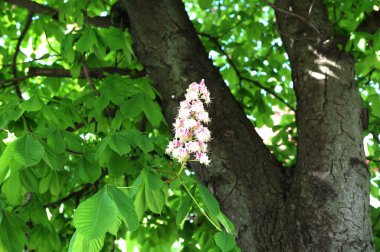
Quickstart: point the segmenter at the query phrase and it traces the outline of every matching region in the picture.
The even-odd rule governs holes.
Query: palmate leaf
[[[7,174],[9,169],[9,165],[12,159],[12,148],[13,143],[10,143],[1,154],[0,157],[0,184],[2,183],[5,178]]]
[[[20,218],[16,215],[12,213],[3,212],[3,218],[0,227],[0,251],[14,252],[18,252],[22,251],[27,240],[25,233],[28,228]]]
[[[134,205],[134,203],[130,197],[122,190],[118,188],[109,185],[108,190],[118,209],[124,222],[130,231],[133,231],[137,229],[139,224],[139,220],[136,213]]]
[[[151,171],[146,168],[142,170],[142,176],[145,186],[152,190],[160,190],[163,186],[164,185],[161,179],[158,175]]]
[[[107,231],[117,219],[118,212],[117,207],[105,188],[104,188],[97,193],[80,204],[75,212],[73,221],[78,233],[82,235],[85,239],[89,240],[98,238],[105,234]]]
[[[154,213],[160,214],[165,203],[165,194],[163,190],[162,189],[158,190],[151,190],[150,188],[146,187],[145,188],[145,196],[147,205],[150,210]]]
[[[30,135],[26,133],[26,135],[18,139],[12,144],[12,148],[13,152],[12,155],[14,160],[18,163],[24,167],[29,167],[38,164],[42,158],[45,152],[45,151],[42,145]]]
[[[76,44],[78,51],[83,52],[88,51],[95,43],[97,39],[95,32],[92,27],[86,27],[83,34]]]
[[[128,153],[131,151],[131,147],[129,144],[128,139],[125,135],[117,133],[113,135],[111,135],[113,136],[109,139],[108,144],[110,147],[112,149],[120,155],[123,155]]]
[[[145,114],[149,121],[154,127],[158,127],[160,124],[162,117],[160,106],[156,103],[145,96],[145,100],[143,105],[143,109]]]
[[[216,244],[223,252],[227,252],[231,250],[235,247],[236,243],[234,237],[230,235],[226,232],[224,231],[222,231],[215,234],[214,239]]]
[[[197,187],[198,189],[200,194],[203,201],[203,202],[212,218],[217,218],[217,217],[220,213],[220,207],[218,202],[215,198],[208,190],[206,187],[200,184],[199,183]]]
[[[217,217],[217,218],[229,234],[234,235],[236,235],[236,231],[232,222],[221,212],[220,213]]]
[[[185,195],[182,199],[180,207],[178,210],[176,218],[176,223],[178,227],[181,225],[188,214],[191,208],[192,202],[192,200],[190,196],[189,195]],[[194,193],[193,191],[192,193]]]
[[[141,186],[139,190],[137,191],[134,203],[135,209],[139,220],[141,219],[146,209],[145,189],[145,187],[143,186]]]
[[[101,237],[89,240],[87,239],[82,235],[77,232],[75,232],[71,238],[69,247],[68,252],[97,252],[101,250],[104,244],[104,241],[105,235],[101,236]]]
[[[18,171],[14,172],[12,172],[10,176],[6,179],[2,187],[2,192],[5,196],[7,200],[11,205],[15,206],[22,203],[24,199],[23,198],[23,193],[24,189],[21,183],[20,175]]]

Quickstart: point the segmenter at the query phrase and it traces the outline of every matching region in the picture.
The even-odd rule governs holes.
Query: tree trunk
[[[369,217],[368,186],[368,173],[364,160],[362,141],[362,125],[360,119],[361,101],[358,89],[354,82],[353,59],[336,49],[331,27],[328,23],[324,8],[319,1],[314,0],[310,24],[294,16],[277,10],[278,26],[291,61],[298,103],[297,114],[297,123],[299,134],[299,143],[296,172],[289,186],[281,166],[267,149],[231,93],[200,42],[180,0],[127,0],[126,5],[136,53],[156,87],[163,96],[162,103],[165,115],[170,124],[173,120],[188,83],[205,79],[212,96],[211,114],[212,120],[210,127],[213,135],[210,152],[212,161],[210,168],[194,167],[198,176],[216,196],[224,212],[233,221],[238,232],[238,243],[243,251],[373,251]],[[311,3],[301,1],[293,8],[297,15],[306,17]],[[283,9],[289,11],[289,3],[282,1],[277,4]]]
[[[278,0],[276,14],[279,30],[291,63],[292,75],[297,98],[297,126],[299,138],[296,169],[287,206],[288,213],[285,236],[285,251],[372,251],[373,249],[369,210],[369,174],[365,161],[362,132],[363,128],[361,119],[362,103],[359,91],[354,79],[354,61],[351,56],[339,50],[326,10],[320,1],[290,0]],[[286,14],[281,10],[290,11],[298,16]]]

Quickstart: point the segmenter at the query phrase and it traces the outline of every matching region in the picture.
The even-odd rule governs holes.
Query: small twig
[[[279,12],[284,13],[286,15],[294,17],[298,19],[304,23],[308,26],[312,28],[318,35],[321,34],[318,28],[307,20],[307,19],[299,15],[289,11],[283,9],[278,7],[274,4],[268,1],[269,0],[264,0],[267,4],[275,10]]]
[[[365,75],[357,80],[357,84],[358,84],[364,80],[367,79],[366,83],[364,84],[367,86],[371,80],[372,76],[375,71],[375,69],[370,70],[366,75]]]
[[[93,90],[96,95],[96,96],[100,96],[100,94],[98,90],[96,88],[89,74],[89,71],[87,66],[85,62],[83,62],[83,71],[87,81],[88,82],[90,86]]]
[[[76,151],[66,148],[65,150],[70,153],[77,155],[82,155],[85,153]]]
[[[29,12],[25,25],[23,29],[17,42],[15,50],[12,61],[12,70],[14,78],[15,79],[17,79],[17,69],[16,65],[17,57],[20,51],[20,47],[23,40],[31,24],[34,13],[33,12]],[[22,99],[22,96],[21,91],[19,85],[19,80],[15,80],[13,83],[15,87],[16,92],[19,98]]]
[[[159,169],[156,169],[154,170],[162,173],[166,173],[174,175],[178,174],[175,172],[168,171]]]
[[[44,205],[44,208],[48,208],[49,207],[53,208],[57,207],[63,203],[73,198],[78,199],[82,197],[82,195],[90,191],[91,188],[96,188],[101,180],[107,175],[107,171],[103,171],[100,177],[92,184],[87,184],[83,186],[80,190],[71,192],[66,196],[56,201],[48,203]]]
[[[85,55],[83,55],[83,64],[82,62],[83,67],[83,71],[87,81],[97,97],[100,97],[101,94],[100,93],[97,89],[92,80],[90,76],[88,68],[85,62]],[[105,116],[112,116],[112,110],[107,106],[105,109]]]
[[[279,100],[293,111],[296,109],[292,106],[281,97],[277,94],[268,88],[259,83],[259,82],[243,76],[240,72],[234,61],[232,60],[226,51],[225,51],[220,43],[217,38],[209,34],[208,34],[200,32],[198,34],[202,36],[204,36],[208,38],[215,44],[218,49],[226,58],[228,63],[233,69],[238,77],[240,81],[243,80],[248,82],[264,90]]]
[[[221,34],[220,35],[219,34],[217,38],[221,38],[230,32],[238,26],[245,20],[243,19],[241,19],[241,20],[232,26]]]
[[[170,183],[181,177],[181,175],[185,167],[186,163],[186,161],[184,161],[181,166],[180,170],[176,173],[173,174],[176,175],[172,178],[165,180],[164,182]]]
[[[47,42],[49,48],[54,52],[59,55],[60,53],[55,50],[51,45],[49,41],[47,32],[44,26],[44,32],[46,37],[45,41]]]

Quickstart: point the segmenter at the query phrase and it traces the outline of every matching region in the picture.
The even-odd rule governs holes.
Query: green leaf
[[[143,186],[141,186],[139,190],[137,191],[134,203],[135,209],[139,220],[141,219],[146,209],[145,189],[145,187]]]
[[[208,211],[211,216],[211,217],[216,218],[220,213],[220,207],[218,202],[215,198],[208,190],[206,187],[200,184],[199,183],[197,187],[201,196],[202,200]]]
[[[99,238],[103,236],[112,225],[117,218],[117,209],[116,205],[107,192],[104,188],[97,193],[80,204],[74,214],[73,221],[78,233],[82,235],[85,239],[89,240]]]
[[[25,233],[28,229],[22,220],[16,215],[12,213],[3,212],[3,219],[0,226],[0,251],[9,252],[18,252],[23,251],[25,245],[27,241],[27,238]]]
[[[116,205],[121,215],[124,222],[130,231],[134,231],[138,228],[139,224],[139,220],[136,213],[133,201],[132,200],[124,191],[118,188],[111,186],[109,187],[108,187],[110,194]]]
[[[155,127],[158,127],[160,124],[162,117],[160,106],[158,104],[147,98],[146,98],[144,103],[143,108],[145,114],[150,123]]]
[[[56,171],[53,171],[52,173],[50,185],[50,191],[52,195],[57,196],[59,195],[62,189],[62,184],[60,179]]]
[[[137,145],[143,152],[147,153],[153,150],[154,150],[154,145],[147,136],[143,134],[139,131],[135,130],[129,130],[125,132],[125,134],[129,140],[129,141],[133,147]]]
[[[75,232],[72,237],[70,241],[68,252],[96,252],[101,251],[102,248],[104,244],[104,240],[105,236],[104,235],[99,238],[89,239],[91,240],[86,239],[84,236],[77,232]]]
[[[35,97],[32,97],[28,100],[23,102],[20,104],[20,108],[26,111],[38,111],[42,109],[44,105],[44,104],[41,99],[37,96],[33,96]]]
[[[145,168],[142,172],[142,177],[147,188],[151,189],[152,190],[159,190],[162,188],[163,184],[163,183],[160,177],[155,173]]]
[[[86,153],[86,154],[82,156],[79,162],[79,164],[76,170],[75,171],[77,176],[85,183],[94,183],[101,175],[101,169],[97,162],[95,162],[95,158],[93,153]]]
[[[112,135],[111,139],[107,142],[111,149],[112,149],[120,155],[123,155],[129,153],[131,150],[131,146],[129,145],[128,138],[122,134],[121,134],[115,133],[117,134]]]
[[[212,4],[212,0],[198,0],[198,3],[201,8],[201,9],[205,10],[211,8]]]
[[[234,235],[236,235],[236,231],[234,227],[234,225],[221,211],[217,217],[217,218],[229,234]]]
[[[154,150],[154,144],[150,141],[148,137],[144,135],[141,135],[137,140],[137,142],[136,142],[138,146],[143,152],[147,153]]]
[[[61,131],[59,130],[54,130],[52,133],[47,136],[47,143],[52,149],[56,154],[64,153],[65,152],[66,144],[64,140],[64,138]]]
[[[111,50],[115,50],[122,49],[126,46],[126,41],[124,37],[124,34],[121,29],[119,29],[117,28],[112,26],[107,29],[102,29],[101,32],[103,36],[103,41]]]
[[[38,191],[38,180],[36,176],[31,169],[33,168],[27,168],[29,169],[24,169],[20,171],[20,176],[23,187],[29,192],[33,192],[37,193]]]
[[[187,194],[183,197],[182,196],[180,208],[178,210],[176,218],[176,223],[178,227],[182,224],[188,214],[190,210],[192,205],[192,201],[191,197]],[[193,191],[192,194],[194,193]]]
[[[147,205],[150,210],[155,213],[160,214],[165,203],[165,195],[163,191],[164,190],[152,190],[149,188],[145,188],[145,196]]]
[[[79,77],[81,72],[82,66],[78,64],[75,65],[74,64],[70,70],[70,73],[72,77],[73,78],[75,79]]]
[[[108,162],[109,173],[111,177],[113,177],[117,178],[123,175],[126,170],[127,169],[126,164],[127,159],[125,157],[121,156],[116,153],[112,151],[111,151]]]
[[[22,204],[23,200],[23,193],[24,191],[22,186],[21,183],[20,175],[18,171],[14,172],[13,171],[7,180],[6,179],[2,187],[2,192],[5,196],[9,203],[14,206],[21,204]]]
[[[77,50],[80,52],[85,52],[89,50],[95,44],[97,39],[96,36],[95,31],[90,27],[86,27],[83,34],[76,44]]]
[[[143,112],[144,96],[143,94],[137,94],[130,99],[125,102],[123,106],[121,106],[121,112],[124,118],[131,119],[133,119],[140,115]]]
[[[64,155],[56,155],[49,145],[43,143],[43,145],[45,152],[43,156],[43,159],[46,164],[54,170],[58,170],[62,168],[64,165],[66,160],[65,159]]]
[[[73,49],[73,35],[70,33],[64,37],[64,38],[62,42],[62,47],[61,51],[63,58],[65,58],[67,62],[71,64],[74,62],[75,58],[75,53]]]
[[[23,137],[16,140],[13,145],[13,156],[14,160],[24,167],[28,167],[33,166],[39,163],[43,156],[45,152],[45,151],[42,145],[31,136],[28,134],[24,136]]]
[[[371,114],[379,118],[380,118],[380,99],[378,95],[376,94],[374,95],[370,95],[368,98],[368,100],[371,104]]]
[[[5,149],[1,155],[0,158],[0,184],[2,183],[6,176],[9,170],[9,165],[12,159],[13,145],[13,143],[10,143]]]
[[[52,180],[52,172],[49,172],[46,176],[41,179],[39,185],[39,193],[42,194],[46,192],[49,188]]]
[[[231,250],[235,247],[236,243],[234,237],[230,235],[226,232],[224,231],[222,231],[215,234],[214,239],[216,244],[223,252],[227,252]]]

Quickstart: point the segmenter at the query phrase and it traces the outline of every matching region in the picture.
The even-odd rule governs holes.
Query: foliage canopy
[[[153,87],[132,49],[132,39],[122,15],[121,7],[114,1],[38,1],[38,9],[32,11],[10,0],[0,3],[0,152],[0,250],[18,252],[25,248],[38,251],[104,251],[117,250],[114,240],[125,239],[130,250],[135,246],[142,251],[240,251],[235,242],[236,233],[232,224],[221,211],[218,203],[206,187],[200,184],[190,169],[185,177],[172,180],[180,166],[163,154],[171,134],[160,107],[160,95]],[[265,1],[211,0],[186,1],[185,6],[203,44],[237,100],[242,104],[245,112],[257,128],[270,128],[274,134],[265,143],[284,166],[290,169],[295,163],[297,136],[295,117],[296,99],[291,78],[291,68],[275,24],[274,11]],[[380,30],[361,30],[362,21],[380,6],[373,1],[325,0],[330,20],[342,38],[341,49],[351,53],[355,56],[357,81],[370,116],[365,141],[371,175],[371,195],[374,200],[379,199],[380,127]],[[380,250],[380,208],[371,207],[376,246]]]

